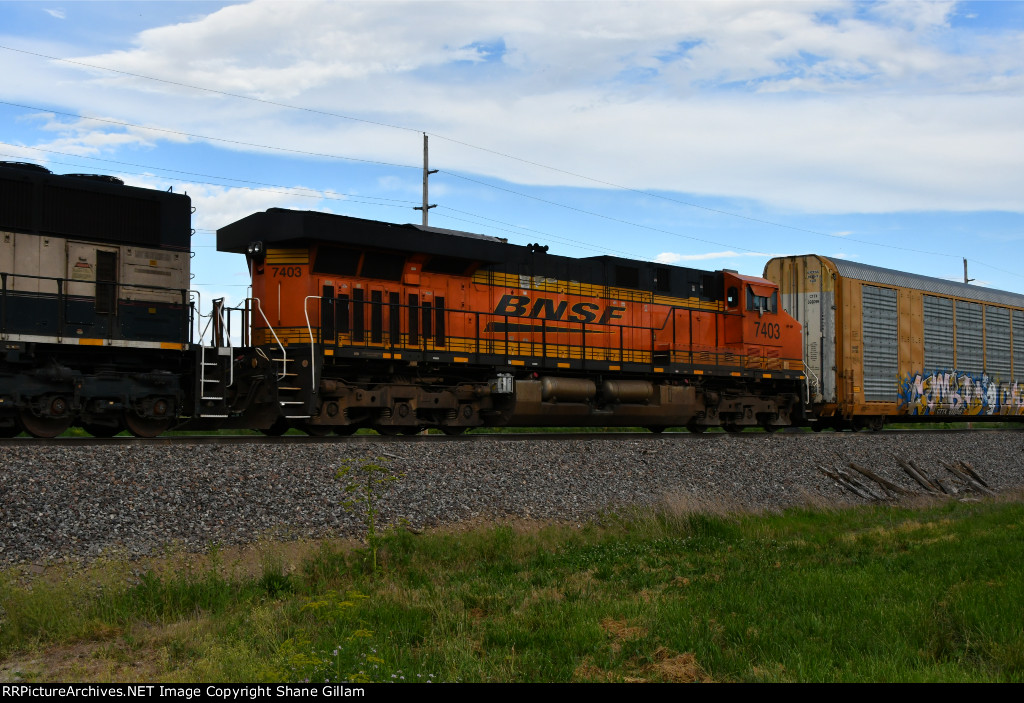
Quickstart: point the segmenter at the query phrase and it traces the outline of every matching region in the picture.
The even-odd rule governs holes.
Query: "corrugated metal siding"
[[[956,336],[956,371],[965,372],[980,376],[984,369],[983,352],[983,327],[982,308],[980,304],[956,301],[955,306]]]
[[[896,381],[898,373],[898,321],[897,290],[865,285],[862,288],[862,324],[863,334],[864,396],[866,401],[892,401],[896,394]]]
[[[1010,311],[1005,308],[986,305],[985,310],[985,371],[992,378],[1001,382],[1009,381],[1012,376],[1011,372]]]
[[[1014,379],[1020,381],[1024,381],[1024,312],[1020,311],[1013,311],[1012,316],[1013,374]]]
[[[33,186],[31,182],[8,179],[0,179],[0,228],[12,231],[29,231],[32,227],[33,203]]]
[[[953,302],[949,299],[926,295],[923,299],[924,325],[924,360],[926,372],[954,370],[953,342]]]
[[[1024,307],[1024,295],[1004,291],[994,290],[957,282],[882,268],[833,258],[832,263],[841,276],[862,280],[866,282],[918,289],[927,292],[1017,307]]]

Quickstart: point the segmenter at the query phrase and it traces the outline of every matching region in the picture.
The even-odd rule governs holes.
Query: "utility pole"
[[[968,262],[966,258],[963,258],[964,274],[964,283],[967,284],[976,279],[968,279]]]
[[[423,133],[423,169],[422,192],[422,206],[413,208],[422,211],[422,226],[428,226],[428,210],[436,207],[436,204],[428,204],[428,176],[438,172],[438,170],[429,170],[428,142],[428,137],[426,133]]]

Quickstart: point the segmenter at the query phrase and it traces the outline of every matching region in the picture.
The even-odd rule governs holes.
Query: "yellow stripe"
[[[525,365],[525,361],[521,360],[508,360],[511,365],[519,366],[523,366]]]
[[[475,283],[488,286],[530,290],[568,295],[672,306],[678,306],[714,311],[723,309],[723,301],[703,301],[696,297],[682,298],[654,294],[648,291],[575,282],[539,277],[520,276],[515,274],[481,271],[477,270],[471,279]]]
[[[696,369],[692,372],[696,375],[703,375],[705,371]]]
[[[468,357],[454,357],[453,361],[461,363],[466,363],[469,361]]]
[[[568,363],[558,362],[557,365],[558,368],[570,368],[570,364]]]
[[[617,371],[622,369],[619,365],[610,365],[608,370]]]
[[[160,348],[162,349],[181,350],[184,346],[180,343],[170,343],[164,342],[160,344]]]
[[[267,249],[266,262],[272,264],[309,264],[309,249],[294,248],[292,249]]]
[[[79,345],[98,346],[103,346],[103,339],[92,339],[82,338],[78,340]]]

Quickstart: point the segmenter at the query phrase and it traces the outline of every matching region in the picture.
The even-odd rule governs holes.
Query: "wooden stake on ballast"
[[[428,176],[438,172],[438,170],[429,170],[428,140],[427,133],[423,133],[423,168],[422,191],[422,206],[413,208],[422,211],[422,226],[428,226],[428,210],[436,207],[436,204],[428,204]]]

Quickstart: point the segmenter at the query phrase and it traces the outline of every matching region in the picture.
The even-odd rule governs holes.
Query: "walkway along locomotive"
[[[577,259],[550,254],[540,245],[517,246],[492,237],[414,225],[397,225],[330,214],[274,209],[252,215],[218,230],[218,249],[245,256],[251,273],[251,294],[239,308],[227,309],[217,300],[207,315],[189,289],[189,199],[184,195],[129,187],[110,177],[57,176],[35,165],[0,165],[0,435],[54,436],[74,423],[99,436],[123,430],[152,437],[170,427],[259,429],[271,435],[296,426],[311,434],[350,433],[363,426],[389,435],[435,427],[451,435],[479,426],[644,426],[656,431],[672,426],[775,429],[789,425],[873,427],[911,413],[948,419],[936,413],[978,412],[980,417],[1024,419],[1013,372],[1024,367],[1024,309],[1024,297],[965,285],[954,290],[936,287],[944,282],[814,257],[790,257],[769,262],[764,279],[605,256]],[[970,305],[981,306],[981,344],[971,342],[977,335]],[[980,349],[980,365],[969,360],[968,348]]]

